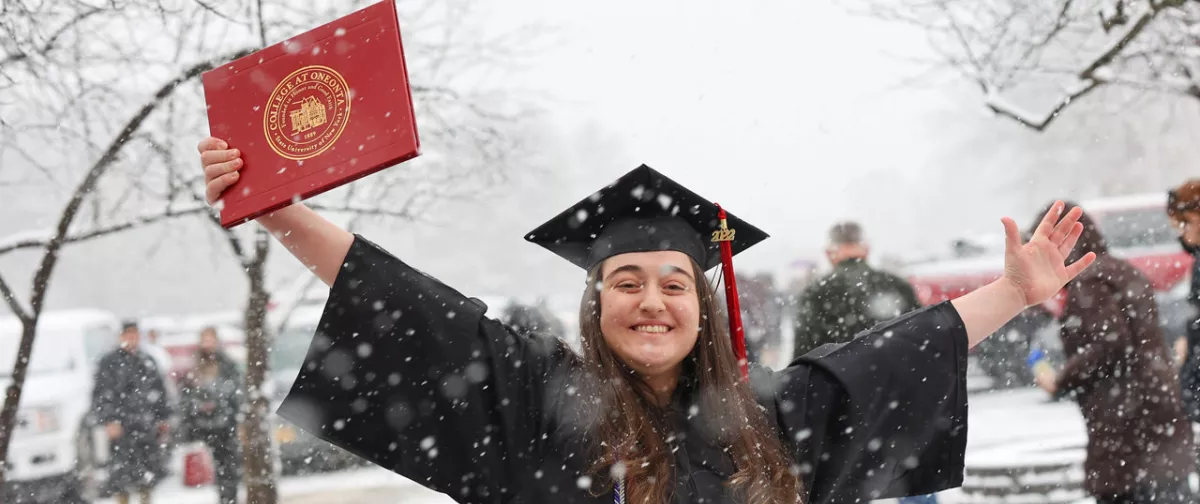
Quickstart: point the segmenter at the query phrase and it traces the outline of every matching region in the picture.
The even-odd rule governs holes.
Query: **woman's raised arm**
[[[301,203],[294,204],[257,219],[284,247],[328,286],[332,285],[354,240],[352,234],[326,219]],[[243,165],[238,148],[231,149],[225,141],[210,136],[199,142],[198,147],[205,176],[206,196],[210,205],[216,205],[224,191],[239,179],[238,171]]]

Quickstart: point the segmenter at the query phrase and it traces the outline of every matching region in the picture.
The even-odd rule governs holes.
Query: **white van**
[[[4,502],[89,502],[95,496],[94,465],[97,460],[93,447],[94,431],[89,415],[95,370],[101,356],[117,347],[121,323],[113,313],[97,310],[46,311],[41,315],[25,381],[16,424],[8,455],[8,492],[15,492]],[[0,390],[6,390],[10,383],[22,331],[21,323],[14,317],[2,317],[0,321]]]

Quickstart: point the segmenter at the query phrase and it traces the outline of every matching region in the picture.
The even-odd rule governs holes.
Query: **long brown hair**
[[[188,377],[194,382],[198,383],[203,382],[207,383],[216,380],[220,373],[220,361],[217,354],[220,352],[220,340],[215,327],[207,326],[200,331],[200,343],[195,352],[195,362],[193,367],[188,373]],[[217,342],[217,346],[212,352],[203,350],[203,341],[205,337],[210,335]]]
[[[582,367],[591,378],[591,403],[600,407],[591,423],[590,436],[593,447],[591,474],[599,481],[609,484],[622,475],[627,484],[626,502],[639,504],[671,502],[675,485],[674,460],[666,440],[671,431],[669,409],[656,406],[651,402],[652,392],[648,384],[619,358],[606,343],[601,331],[599,282],[603,263],[590,270],[580,309]],[[802,502],[803,485],[774,428],[758,405],[752,388],[742,380],[717,298],[699,266],[693,260],[692,267],[701,309],[700,333],[696,345],[684,360],[679,387],[692,386],[699,391],[699,410],[694,412],[712,426],[713,440],[730,454],[736,469],[728,483],[742,502],[753,504]]]
[[[1200,179],[1190,179],[1179,186],[1169,191],[1168,196],[1167,214],[1172,220],[1177,221],[1185,220],[1185,215],[1190,214],[1200,214]]]

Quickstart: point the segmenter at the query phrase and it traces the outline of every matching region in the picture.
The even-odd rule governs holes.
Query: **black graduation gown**
[[[613,503],[613,491],[586,476],[576,416],[567,406],[576,388],[570,385],[570,350],[548,339],[522,337],[483,315],[486,307],[406,264],[358,236],[332,288],[320,324],[298,377],[278,413],[299,427],[331,443],[463,503]],[[806,501],[815,504],[858,502],[884,497],[930,493],[961,485],[966,441],[967,397],[965,383],[967,340],[963,323],[951,305],[944,303],[905,316],[844,345],[826,346],[777,373],[759,369],[756,384],[773,384],[761,401],[775,422],[789,452],[805,475]],[[705,415],[678,415],[676,424],[685,434],[674,438],[677,481],[676,502],[736,503],[721,485],[734,469],[731,459],[695,423]],[[685,405],[696,391],[684,385],[677,392],[674,403]]]

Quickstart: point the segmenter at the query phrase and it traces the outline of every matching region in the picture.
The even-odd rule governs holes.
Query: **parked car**
[[[273,405],[278,405],[285,397],[298,375],[316,330],[323,309],[324,299],[319,297],[305,300],[286,313],[269,313],[270,327],[277,332],[269,351],[269,374],[267,392]],[[330,471],[363,465],[365,461],[296,427],[278,416],[271,415],[277,422],[274,432],[274,439],[278,446],[283,475]]]
[[[116,347],[120,330],[120,321],[114,314],[97,310],[46,311],[40,316],[13,435],[9,449],[5,502],[17,503],[36,502],[75,503],[90,502],[98,496],[103,480],[102,464],[105,459],[106,442],[89,414],[95,370],[101,356]],[[23,326],[16,317],[0,317],[0,390],[10,385]]]
[[[1160,322],[1169,341],[1181,334],[1192,308],[1184,300],[1193,259],[1178,245],[1177,235],[1165,213],[1166,195],[1160,194],[1135,195],[1079,201],[1101,229],[1114,256],[1125,259],[1147,276],[1157,291],[1161,314]],[[975,348],[973,352],[979,366],[1001,386],[1027,386],[1033,382],[1025,361],[1033,345],[1047,349],[1053,359],[1060,361],[1055,320],[1061,312],[1063,299],[1061,293],[1055,298],[1027,311]],[[951,257],[907,265],[907,275],[922,302],[931,304],[955,298],[999,278],[1003,270],[1003,240],[981,239],[970,245],[957,241],[953,248],[957,253]]]

